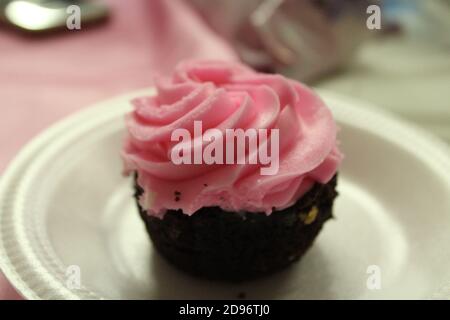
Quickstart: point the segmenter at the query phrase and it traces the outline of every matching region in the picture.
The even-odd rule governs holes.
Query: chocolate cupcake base
[[[336,189],[337,175],[330,182],[323,185],[317,184],[291,207],[275,212],[268,216],[264,213],[244,212],[228,212],[216,207],[206,207],[199,210],[191,216],[185,215],[179,210],[168,210],[162,220],[148,215],[138,203],[139,211],[152,241],[158,252],[174,265],[183,270],[197,276],[211,279],[233,281],[249,280],[273,273],[289,265],[300,258],[312,244],[322,227],[325,221],[332,217],[332,210],[333,202],[337,194]],[[135,183],[135,195],[136,201],[142,195],[143,189]]]

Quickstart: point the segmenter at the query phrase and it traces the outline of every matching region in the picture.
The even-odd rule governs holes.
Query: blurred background
[[[386,0],[382,1],[350,0],[132,0],[79,1],[58,0],[0,0],[0,147],[0,173],[25,142],[60,118],[97,101],[132,90],[150,86],[155,76],[168,72],[182,58],[241,59],[261,71],[282,73],[315,86],[369,101],[412,121],[450,142],[450,0]]]

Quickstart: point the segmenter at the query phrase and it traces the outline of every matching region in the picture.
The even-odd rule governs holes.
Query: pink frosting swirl
[[[336,172],[343,157],[337,148],[336,135],[337,129],[330,111],[318,96],[302,84],[278,75],[259,73],[239,63],[219,61],[186,61],[177,65],[171,77],[167,79],[159,79],[156,83],[157,95],[133,99],[134,111],[126,116],[128,133],[123,152],[126,173],[138,172],[138,184],[144,189],[144,195],[140,199],[141,205],[152,215],[161,217],[167,209],[180,209],[189,216],[202,207],[218,206],[227,211],[245,211],[270,213],[275,209],[279,210],[292,205],[316,183],[327,183]],[[203,129],[216,128],[222,131],[231,128],[279,129],[279,169],[277,175],[260,175],[259,165],[251,164],[187,164],[175,165],[170,158],[171,150],[176,143],[170,140],[173,129],[184,128],[192,132],[196,120],[202,120]]]

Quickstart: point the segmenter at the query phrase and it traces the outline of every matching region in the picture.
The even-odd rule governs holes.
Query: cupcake
[[[248,280],[273,273],[297,261],[310,247],[326,221],[332,217],[333,202],[336,196],[337,169],[343,157],[337,147],[336,126],[330,111],[318,96],[303,84],[279,75],[259,73],[244,65],[235,62],[215,61],[184,61],[177,65],[170,77],[157,79],[155,95],[136,98],[131,102],[135,109],[125,117],[128,133],[122,152],[126,173],[134,177],[135,200],[140,214],[155,248],[161,255],[178,268],[198,276],[213,279],[236,281]]]

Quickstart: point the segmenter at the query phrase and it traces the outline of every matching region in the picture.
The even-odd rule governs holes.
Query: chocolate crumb
[[[181,194],[181,192],[177,191],[174,192],[175,196],[180,196]]]
[[[204,187],[207,187],[209,185],[205,183],[204,185],[203,183]]]
[[[175,200],[177,203],[180,199],[180,197],[178,196],[177,197],[176,195]]]

